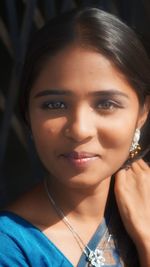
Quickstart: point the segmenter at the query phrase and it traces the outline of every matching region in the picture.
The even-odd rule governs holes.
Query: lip
[[[65,158],[78,159],[85,159],[89,158],[98,157],[98,154],[95,153],[83,152],[72,151],[72,152],[62,154],[62,156],[67,157]]]
[[[95,153],[86,152],[82,151],[84,152],[70,151],[72,152],[61,154],[61,156],[62,158],[74,167],[77,168],[81,169],[85,168],[94,161],[98,159],[100,157],[99,155]]]

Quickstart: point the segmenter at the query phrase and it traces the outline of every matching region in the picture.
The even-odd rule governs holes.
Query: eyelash
[[[66,109],[67,108],[65,104],[63,103],[65,102],[59,101],[49,101],[44,103],[43,102],[42,108],[44,109],[48,109],[53,110],[56,109],[54,110],[59,109]]]
[[[107,100],[101,100],[96,102],[96,104],[94,104],[94,108],[99,112],[101,111],[106,113],[108,112],[112,112],[116,109],[118,108],[122,108],[122,105],[119,103],[115,101],[106,99]],[[63,110],[68,108],[68,104],[67,106],[66,103],[62,101],[47,101],[42,104],[42,108],[44,109],[55,110]]]
[[[96,103],[98,104],[96,105],[98,110],[101,109],[99,110],[103,110],[107,112],[108,111],[112,111],[117,108],[122,108],[121,104],[118,103],[118,102],[111,100],[105,99],[107,100],[102,100]]]

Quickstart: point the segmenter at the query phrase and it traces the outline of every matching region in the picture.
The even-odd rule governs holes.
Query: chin
[[[103,181],[107,181],[111,177],[102,177],[102,178],[98,176],[96,177],[92,175],[83,174],[79,174],[79,175],[70,176],[70,177],[59,176],[59,180],[57,177],[57,181],[66,186],[70,188],[75,188],[86,189],[95,188],[100,185]],[[90,178],[87,178],[88,177]]]

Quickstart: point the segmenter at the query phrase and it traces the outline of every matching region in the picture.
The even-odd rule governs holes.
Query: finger
[[[150,168],[146,162],[145,163],[143,159],[140,159],[136,161],[131,164],[131,170],[133,170],[133,172],[137,173],[141,173],[142,170],[142,172],[145,171],[150,171]]]
[[[125,169],[122,169],[116,173],[115,178],[115,187],[114,185],[115,194],[120,195],[120,194],[123,190],[124,192],[127,186],[127,181],[128,177],[127,172]],[[131,170],[128,170],[128,173],[131,173]]]
[[[124,169],[122,169],[118,171],[115,175],[115,181],[117,181],[119,183],[126,179],[126,170]]]
[[[148,171],[146,170],[150,170],[150,168],[148,164],[142,159],[138,160],[137,162],[142,169]]]
[[[125,170],[127,169],[122,169],[116,173],[115,178],[115,189],[118,193],[118,191],[127,189],[128,191],[128,187],[130,183],[130,186],[134,186],[138,179],[137,180],[137,175],[133,170],[132,168],[128,168],[130,169]]]

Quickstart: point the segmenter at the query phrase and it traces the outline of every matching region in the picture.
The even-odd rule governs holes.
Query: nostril
[[[90,139],[95,135],[95,131],[91,129],[93,128],[89,127],[86,127],[85,129],[84,125],[74,125],[76,124],[72,125],[71,127],[67,127],[65,130],[65,137],[66,137],[73,140],[77,142],[80,142],[85,140]]]
[[[95,120],[93,112],[91,112],[91,108],[88,103],[84,101],[84,103],[77,105],[79,106],[74,107],[73,111],[71,111],[68,117],[68,120],[64,130],[65,136],[66,137],[72,139],[77,142],[80,142],[86,140],[95,136],[96,130]]]

